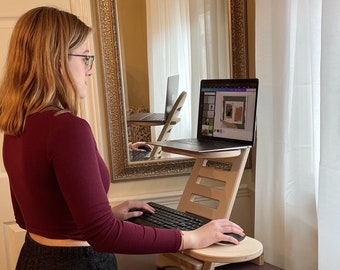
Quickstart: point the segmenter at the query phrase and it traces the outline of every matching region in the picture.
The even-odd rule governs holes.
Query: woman
[[[48,7],[39,7],[26,12],[18,21],[12,33],[4,77],[0,87],[0,129],[5,133],[3,145],[3,160],[9,177],[13,207],[17,223],[27,231],[26,239],[21,251],[16,269],[117,269],[114,253],[137,254],[172,252],[193,248],[202,248],[223,240],[238,243],[233,237],[222,234],[229,231],[244,236],[243,230],[237,225],[227,220],[215,220],[196,230],[183,232],[178,230],[158,229],[137,225],[124,221],[130,217],[142,215],[141,211],[128,212],[131,208],[154,212],[153,208],[141,201],[127,201],[111,209],[107,197],[110,181],[108,170],[99,154],[90,128],[87,122],[77,116],[77,111],[79,100],[86,97],[87,80],[92,74],[91,70],[94,59],[89,53],[88,36],[92,30],[72,14]]]

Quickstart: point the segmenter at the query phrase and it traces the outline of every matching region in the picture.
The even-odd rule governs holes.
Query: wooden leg
[[[263,265],[264,263],[264,255],[263,252],[260,256],[250,261],[253,263],[257,265]]]
[[[208,262],[204,262],[203,269],[201,270],[214,270],[216,265],[215,264],[215,263]]]
[[[170,267],[176,267],[182,270],[202,270],[203,266],[202,262],[190,257],[180,253],[166,253],[164,254],[160,254],[157,258],[156,264],[158,268],[165,269],[163,268]]]

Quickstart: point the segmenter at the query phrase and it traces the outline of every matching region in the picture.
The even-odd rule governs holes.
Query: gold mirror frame
[[[188,174],[193,164],[193,160],[189,159],[173,159],[153,161],[129,163],[128,158],[126,117],[124,109],[124,99],[121,69],[121,65],[117,19],[115,0],[96,0],[92,2],[92,6],[94,23],[96,50],[97,59],[99,64],[98,73],[98,77],[103,93],[105,102],[108,132],[108,141],[111,177],[111,181],[128,180],[133,180],[145,178],[181,175]],[[230,9],[230,32],[231,39],[230,43],[231,73],[231,77],[236,78],[247,78],[249,73],[248,66],[247,9],[247,0],[228,0]]]

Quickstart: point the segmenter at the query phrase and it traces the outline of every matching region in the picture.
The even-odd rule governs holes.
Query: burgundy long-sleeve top
[[[5,135],[3,145],[3,158],[5,167],[9,177],[12,202],[16,220],[19,226],[30,232],[54,239],[71,239],[88,241],[96,251],[130,254],[140,254],[170,252],[177,252],[181,243],[181,236],[179,231],[146,227],[118,220],[113,215],[107,196],[110,183],[109,172],[99,153],[89,124],[84,120],[68,112],[62,113],[52,110],[34,114],[27,118],[23,132],[20,136]]]

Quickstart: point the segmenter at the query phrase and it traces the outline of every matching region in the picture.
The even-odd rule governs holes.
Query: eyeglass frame
[[[93,66],[93,64],[95,57],[94,55],[90,55],[76,54],[68,54],[69,56],[82,57],[86,66],[88,70],[91,70]]]

